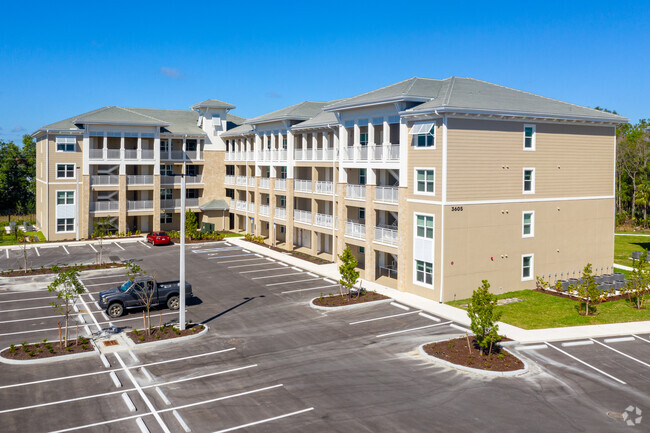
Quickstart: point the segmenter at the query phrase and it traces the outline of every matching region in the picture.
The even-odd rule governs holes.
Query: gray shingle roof
[[[194,109],[192,110],[204,107],[209,108],[216,108],[233,109],[237,107],[232,104],[222,101],[215,99],[208,99],[204,101],[193,105],[189,108]]]
[[[441,86],[442,80],[415,77],[355,96],[334,102],[323,108],[327,111],[335,111],[341,109],[366,105],[370,105],[385,102],[389,102],[407,100],[422,102],[427,101],[438,94]]]
[[[291,127],[292,130],[306,129],[311,128],[325,127],[329,124],[339,124],[335,114],[332,112],[322,111],[312,118],[300,123],[296,124]]]
[[[244,123],[251,124],[257,124],[283,120],[306,120],[316,116],[327,103],[328,102],[305,101],[300,103],[286,107],[248,120]]]
[[[253,130],[253,128],[251,125],[244,123],[221,134],[222,137],[245,135],[251,134]]]
[[[222,199],[214,199],[210,201],[199,206],[200,209],[204,211],[215,210],[220,210],[222,211],[229,210],[229,205],[227,201]]]

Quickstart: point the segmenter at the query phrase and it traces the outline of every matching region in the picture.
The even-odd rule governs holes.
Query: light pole
[[[179,297],[179,322],[180,330],[185,330],[185,291],[186,287],[185,280],[185,218],[186,196],[186,189],[185,168],[186,164],[184,161],[183,166],[183,172],[181,175],[181,219],[180,223],[181,227],[180,233],[180,266],[179,289],[180,296]]]
[[[77,242],[80,238],[79,233],[79,222],[80,216],[79,205],[80,201],[79,194],[79,182],[80,168],[78,164],[76,167],[76,181],[75,204],[75,232]]]

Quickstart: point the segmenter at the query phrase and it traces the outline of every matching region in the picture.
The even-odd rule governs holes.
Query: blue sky
[[[586,106],[601,106],[613,109],[633,120],[650,117],[650,6],[645,2],[564,1],[558,2],[429,2],[290,2],[279,4],[272,2],[96,2],[1,2],[0,16],[0,139],[20,141],[20,137],[46,124],[107,105],[134,107],[189,109],[190,105],[210,97],[238,105],[234,113],[248,118],[305,100],[330,100],[354,95],[414,76],[437,78],[468,76]]]

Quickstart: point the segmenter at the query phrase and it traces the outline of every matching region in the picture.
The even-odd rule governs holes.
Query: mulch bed
[[[193,243],[199,243],[214,242],[223,241],[224,239],[225,238],[213,239],[194,239],[186,238],[185,242],[186,244]],[[172,238],[170,237],[171,242],[172,242],[176,244],[180,243],[180,238]]]
[[[50,268],[41,268],[37,269],[30,269],[26,272],[23,270],[14,270],[10,271],[0,272],[0,277],[17,277],[26,276],[48,274],[52,274],[56,272]],[[80,271],[94,270],[116,268],[124,267],[124,263],[106,263],[99,265],[100,264],[82,265],[77,266]],[[61,272],[75,266],[63,266],[58,268],[57,272]]]
[[[513,371],[525,368],[523,362],[508,352],[501,349],[497,344],[496,351],[493,347],[493,353],[489,355],[483,355],[474,342],[473,338],[470,337],[470,349],[468,349],[467,338],[462,336],[461,338],[433,343],[426,345],[423,348],[426,353],[432,356],[454,364],[477,369],[496,371]]]
[[[152,329],[150,335],[147,335],[146,330],[134,330],[127,333],[127,335],[135,344],[161,341],[190,335],[194,335],[200,332],[204,329],[204,326],[199,324],[188,324],[185,330],[181,331],[171,326],[164,326],[161,328],[156,327]]]
[[[566,298],[576,301],[585,301],[578,296],[569,294],[565,292],[558,291],[551,289],[534,289],[535,291],[547,294],[554,296]],[[620,294],[618,295],[610,295],[596,303],[610,302],[628,298],[626,294]]]
[[[297,257],[310,262],[317,264],[328,264],[332,263],[331,261],[317,257],[309,255],[308,254],[296,251],[290,251],[286,250],[273,246],[251,240],[243,239],[249,242],[265,247],[274,251],[280,252],[286,254],[290,254]]]
[[[330,296],[321,296],[313,301],[314,305],[326,307],[335,307],[352,305],[375,301],[384,300],[390,298],[375,292],[366,292],[364,291],[358,299],[354,293],[351,297],[345,294],[342,298],[341,294]]]
[[[78,353],[89,352],[94,350],[93,346],[89,340],[85,338],[79,338],[75,346],[74,339],[68,341],[68,351],[58,342],[46,342],[22,345],[15,345],[13,352],[11,347],[3,351],[0,356],[8,359],[19,360],[27,360],[47,358]]]

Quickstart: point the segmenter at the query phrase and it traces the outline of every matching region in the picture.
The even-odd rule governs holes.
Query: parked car
[[[113,318],[121,316],[126,309],[138,308],[145,307],[145,299],[151,299],[151,306],[164,305],[173,310],[179,309],[179,296],[180,288],[179,281],[171,281],[159,283],[155,282],[153,278],[148,276],[131,279],[120,285],[99,293],[99,307],[106,311],[109,316]],[[185,291],[186,299],[193,296],[191,285],[187,282]]]
[[[171,243],[170,237],[169,236],[166,232],[162,231],[157,231],[159,232],[153,232],[148,234],[147,237],[147,242],[148,242],[155,246],[156,245],[166,245]]]

